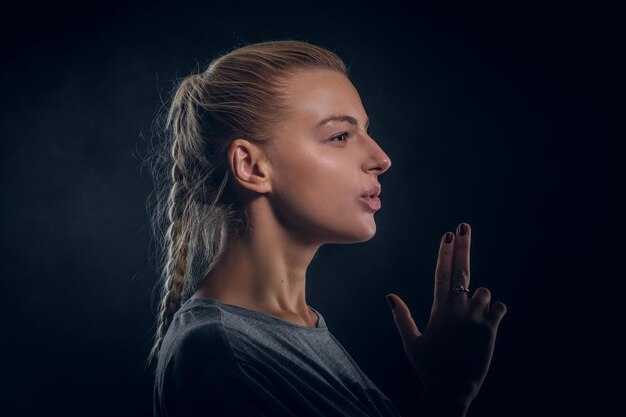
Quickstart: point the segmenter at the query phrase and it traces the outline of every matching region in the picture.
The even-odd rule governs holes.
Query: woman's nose
[[[376,169],[380,170],[379,175],[387,171],[391,166],[391,159],[373,139],[372,140],[373,145],[371,152],[372,152],[370,158],[368,158],[368,171],[372,169]]]
[[[380,164],[381,166],[381,170],[380,174],[381,174],[388,170],[391,166],[391,160],[389,156],[381,149],[381,151],[384,156]]]

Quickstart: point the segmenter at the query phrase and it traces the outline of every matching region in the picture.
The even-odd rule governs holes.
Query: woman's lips
[[[382,205],[380,198],[376,197],[368,197],[370,196],[364,197],[363,196],[359,198],[362,201],[373,211],[376,211],[380,209]]]

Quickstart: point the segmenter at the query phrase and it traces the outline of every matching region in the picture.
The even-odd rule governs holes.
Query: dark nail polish
[[[459,225],[459,230],[458,232],[460,236],[464,236],[467,232],[467,225],[463,223]]]
[[[395,306],[395,302],[391,297],[387,296],[387,301],[391,309],[392,309],[392,311]]]
[[[453,238],[453,234],[449,232],[447,232],[445,236],[445,240],[444,240],[446,244],[447,244],[451,243]]]

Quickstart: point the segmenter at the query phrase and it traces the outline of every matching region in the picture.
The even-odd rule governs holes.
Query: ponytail
[[[298,69],[324,69],[337,71],[347,76],[347,69],[339,57],[327,49],[301,41],[285,40],[264,42],[243,46],[213,60],[204,72],[186,77],[178,84],[165,117],[158,118],[158,130],[166,133],[166,140],[154,154],[153,175],[162,182],[155,189],[154,213],[151,218],[154,233],[159,243],[159,261],[161,265],[161,295],[154,343],[147,362],[157,358],[168,329],[181,305],[193,295],[222,256],[230,240],[234,237],[247,238],[250,228],[247,207],[239,201],[227,159],[229,146],[235,138],[244,138],[261,146],[271,154],[272,132],[288,111],[287,103],[282,98],[283,81]]]

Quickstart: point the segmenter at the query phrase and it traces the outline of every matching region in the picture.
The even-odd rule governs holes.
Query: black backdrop
[[[4,15],[1,120],[1,288],[4,308],[2,402],[9,415],[151,415],[152,371],[144,362],[151,346],[156,306],[154,255],[145,205],[153,183],[141,163],[156,112],[175,80],[206,64],[215,55],[243,43],[286,38],[309,41],[334,50],[347,62],[372,124],[372,134],[393,160],[393,167],[382,177],[384,208],[376,214],[378,232],[372,240],[357,245],[324,245],[310,267],[307,288],[308,302],[323,313],[330,328],[362,368],[407,417],[416,411],[421,386],[404,355],[384,295],[398,293],[409,305],[420,328],[424,329],[430,308],[437,249],[441,235],[464,221],[473,227],[471,287],[486,286],[507,305],[489,375],[468,416],[560,415],[606,409],[609,395],[615,393],[606,375],[616,370],[608,359],[615,348],[609,323],[621,306],[607,301],[621,286],[620,257],[609,254],[622,242],[622,227],[609,216],[619,212],[610,198],[624,190],[610,160],[611,146],[620,137],[611,121],[623,110],[618,63],[623,52],[620,13],[602,4],[580,5],[564,1],[440,2],[408,4],[386,2],[376,6],[341,3],[232,5],[199,3],[22,4]]]

